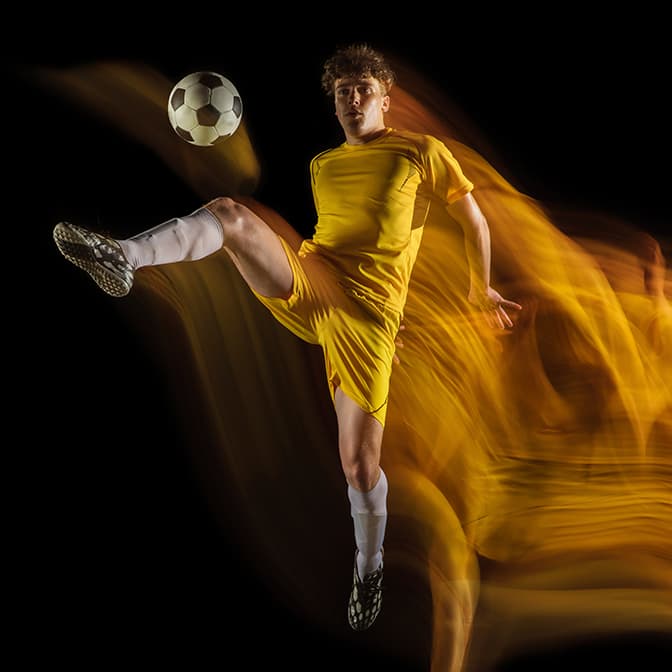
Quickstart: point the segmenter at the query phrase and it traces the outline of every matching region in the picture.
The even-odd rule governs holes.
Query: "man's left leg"
[[[380,465],[383,426],[372,415],[368,414],[338,388],[335,394],[335,403],[339,432],[339,452],[343,469],[347,482],[357,548],[353,573],[353,586],[348,605],[348,621],[354,630],[367,630],[376,619],[382,606],[383,544],[387,519],[387,479]]]

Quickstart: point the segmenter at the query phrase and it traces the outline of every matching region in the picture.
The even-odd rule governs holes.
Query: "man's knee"
[[[342,465],[347,482],[354,488],[362,492],[367,492],[373,489],[379,477],[379,465],[377,460],[362,456],[360,457],[355,457]]]
[[[217,197],[207,203],[204,207],[214,214],[221,222],[233,220],[242,216],[242,206],[233,199],[229,197]]]
[[[249,233],[250,223],[249,210],[243,205],[229,197],[217,197],[206,204],[204,207],[217,217],[223,229],[225,241],[228,245],[234,244],[238,241],[242,242]]]

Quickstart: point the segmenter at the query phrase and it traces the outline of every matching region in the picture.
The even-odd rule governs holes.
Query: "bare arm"
[[[494,324],[502,328],[513,325],[506,309],[520,310],[521,306],[517,303],[505,299],[495,290],[490,285],[491,255],[491,244],[489,227],[485,217],[472,194],[468,193],[457,201],[447,206],[447,213],[456,220],[463,230],[465,243],[465,249],[469,266],[470,278],[469,302],[490,313]]]

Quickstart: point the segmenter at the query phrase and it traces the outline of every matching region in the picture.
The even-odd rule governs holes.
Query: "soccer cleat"
[[[105,236],[67,222],[60,222],[54,227],[53,236],[59,250],[65,258],[88,273],[98,285],[102,289],[111,296],[119,297],[127,295],[130,291],[133,284],[133,270],[117,241]]]
[[[379,614],[382,606],[383,563],[374,571],[365,576],[364,580],[360,580],[357,569],[356,554],[355,560],[352,591],[350,595],[348,606],[348,620],[351,627],[357,631],[362,631],[371,627]]]

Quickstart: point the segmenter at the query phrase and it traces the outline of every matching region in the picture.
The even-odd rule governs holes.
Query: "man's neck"
[[[387,126],[383,126],[375,131],[372,131],[363,135],[354,136],[346,134],[346,143],[352,145],[356,145],[365,144],[374,140],[382,136],[387,132]]]

